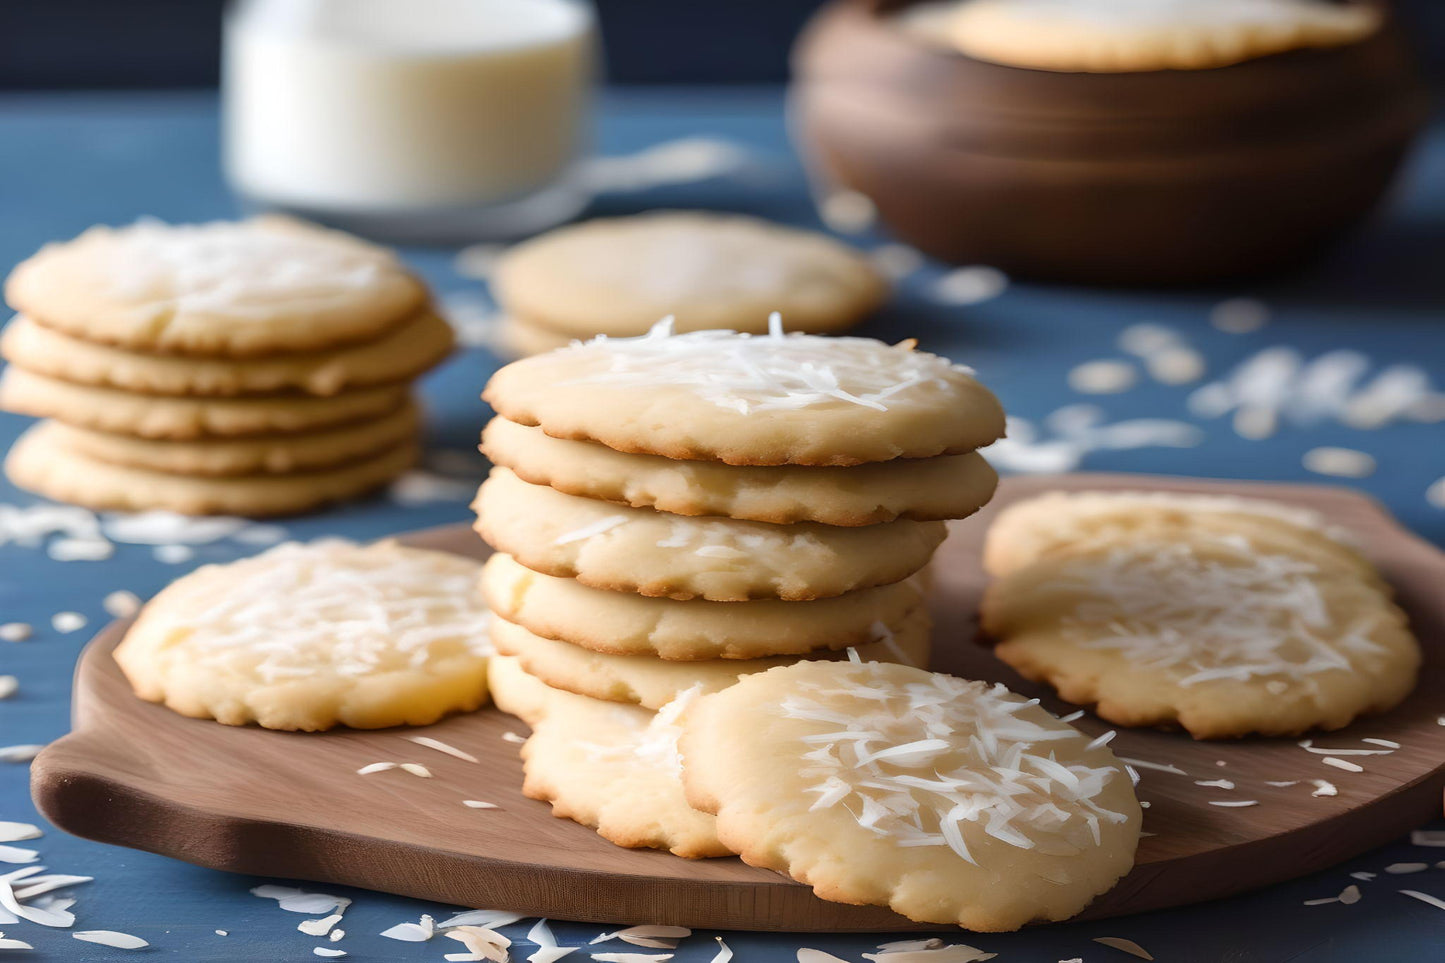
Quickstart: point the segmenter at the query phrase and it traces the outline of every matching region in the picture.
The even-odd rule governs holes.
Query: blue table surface
[[[1396,362],[1419,364],[1445,384],[1445,130],[1437,129],[1420,147],[1385,216],[1324,262],[1288,279],[1209,290],[1143,292],[1015,283],[999,298],[969,307],[939,306],[924,291],[941,267],[927,263],[864,333],[920,337],[924,346],[975,366],[1013,414],[1035,421],[1066,404],[1098,404],[1110,421],[1143,416],[1197,421],[1205,435],[1198,446],[1095,452],[1083,460],[1087,469],[1320,482],[1300,465],[1303,452],[1325,444],[1361,449],[1378,459],[1379,471],[1357,483],[1428,540],[1445,544],[1445,511],[1426,500],[1426,488],[1445,473],[1441,427],[1411,422],[1366,432],[1337,424],[1287,425],[1268,441],[1245,441],[1223,420],[1192,420],[1184,404],[1190,389],[1148,382],[1120,394],[1086,398],[1068,388],[1065,374],[1082,360],[1120,356],[1114,342],[1127,324],[1156,320],[1185,334],[1217,376],[1267,345],[1291,345],[1308,358],[1338,347],[1361,350],[1377,369]],[[0,268],[9,268],[47,240],[69,237],[94,223],[124,223],[144,214],[181,222],[231,216],[237,212],[218,171],[216,106],[210,95],[37,95],[0,96]],[[1336,895],[1357,871],[1379,872],[1387,864],[1445,857],[1403,840],[1326,872],[1235,898],[1129,918],[1050,926],[1008,935],[940,934],[997,953],[1000,962],[1074,960],[1102,963],[1133,958],[1092,940],[1110,936],[1133,939],[1163,962],[1445,960],[1445,912],[1398,893],[1408,887],[1445,898],[1445,869],[1360,882],[1361,902],[1306,907],[1304,900]],[[247,892],[264,880],[210,871],[156,856],[79,840],[49,828],[33,846],[53,871],[95,876],[76,890],[77,929],[112,929],[139,935],[152,945],[140,955],[192,961],[311,960],[318,941],[295,930],[301,917]],[[599,152],[617,155],[683,136],[721,137],[747,147],[754,161],[742,174],[603,197],[594,212],[621,213],[659,206],[739,210],[818,227],[797,159],[788,144],[779,89],[674,89],[614,91],[603,99],[598,132]],[[95,626],[106,619],[100,600],[117,588],[149,596],[192,566],[257,550],[226,540],[199,548],[193,562],[163,565],[143,546],[123,546],[106,562],[56,562],[34,548],[0,545],[0,620],[32,623],[37,634],[25,643],[0,643],[0,673],[18,676],[20,691],[0,704],[0,745],[49,742],[67,731],[71,668],[90,630],[61,634],[50,625],[54,612],[79,611]],[[474,348],[460,354],[426,381],[431,451],[471,452],[488,411],[476,396],[498,360]],[[317,886],[352,897],[339,947],[356,960],[438,960],[462,947],[449,940],[405,944],[377,935],[392,924],[453,909],[373,892]],[[469,518],[464,500],[402,505],[381,498],[285,523],[296,539],[336,534],[362,539]],[[724,938],[743,962],[793,960],[799,947],[817,947],[854,962],[888,937],[732,933]],[[136,954],[74,941],[68,932],[23,923],[0,928],[36,946],[27,959],[118,961]],[[1229,335],[1210,326],[1207,309],[1223,298],[1248,295],[1267,302],[1274,318],[1259,332]],[[483,286],[454,272],[450,250],[414,249],[404,253],[444,296],[482,297]],[[29,799],[26,765],[0,763],[0,820],[40,821]],[[711,960],[717,948],[710,934],[697,934],[676,951],[679,963]],[[557,923],[561,942],[586,942],[598,926]],[[0,446],[7,445],[28,421],[0,414]],[[0,504],[31,505],[37,500],[0,482]],[[518,960],[531,953],[520,924],[510,929]],[[861,242],[876,247],[887,239],[869,234]]]

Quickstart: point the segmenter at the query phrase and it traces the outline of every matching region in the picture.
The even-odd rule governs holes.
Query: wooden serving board
[[[117,622],[100,633],[80,659],[75,686],[73,732],[45,749],[32,765],[34,796],[48,820],[75,834],[234,872],[346,884],[472,907],[503,908],[534,915],[594,922],[654,922],[714,928],[791,931],[881,931],[923,928],[884,909],[825,903],[803,886],[735,859],[687,861],[662,852],[621,850],[522,795],[517,746],[502,736],[526,727],[495,709],[454,717],[421,731],[480,757],[478,765],[406,741],[411,730],[281,733],[188,719],[134,697],[110,656],[126,625]],[[1400,528],[1374,501],[1341,489],[1104,475],[1007,479],[990,509],[956,526],[936,561],[933,591],[935,669],[1003,682],[1061,712],[1071,711],[1017,676],[972,641],[975,605],[983,580],[977,560],[989,516],[1011,501],[1053,488],[1140,488],[1214,492],[1266,497],[1314,508],[1353,532],[1395,587],[1427,652],[1417,693],[1393,712],[1316,739],[1321,745],[1363,747],[1361,737],[1391,739],[1404,747],[1389,755],[1351,757],[1366,768],[1357,774],[1331,768],[1289,739],[1200,743],[1178,733],[1123,730],[1112,745],[1120,756],[1179,767],[1187,776],[1141,768],[1140,796],[1149,802],[1136,869],[1086,911],[1089,917],[1119,915],[1221,897],[1324,868],[1398,836],[1439,814],[1445,778],[1445,727],[1437,723],[1445,674],[1445,555]],[[407,536],[413,544],[480,556],[486,551],[468,527],[456,526]],[[383,760],[424,762],[434,779],[394,770],[361,777],[356,769]],[[1313,778],[1337,785],[1337,797],[1313,797]],[[1217,808],[1209,799],[1256,799],[1252,808]],[[1109,728],[1087,715],[1076,724],[1093,735]],[[1196,782],[1232,779],[1234,791],[1196,786]],[[466,809],[463,798],[495,802],[497,810]],[[1301,780],[1291,787],[1269,787],[1264,781]]]

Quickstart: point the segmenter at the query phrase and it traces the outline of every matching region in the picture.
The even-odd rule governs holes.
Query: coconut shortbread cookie
[[[1108,889],[1131,868],[1140,830],[1140,809],[1127,771],[1100,740],[1092,740],[1004,687],[881,663],[803,662],[743,678],[730,688],[700,698],[685,714],[681,748],[687,799],[694,807],[716,814],[718,838],[748,863],[786,873],[829,901],[887,906],[910,919],[986,931],[1012,930],[1033,921],[1067,919]]]
[[[435,314],[425,310],[371,341],[327,351],[238,359],[142,353],[90,342],[38,324],[24,316],[13,319],[0,337],[0,355],[19,367],[61,381],[148,394],[222,396],[294,391],[327,397],[349,389],[410,380],[444,359],[455,345],[452,327]]]
[[[720,601],[744,601],[757,598],[804,600],[837,596],[853,590],[900,581],[926,565],[946,535],[945,523],[902,520],[865,527],[849,528],[806,523],[785,526],[722,518],[678,516],[574,496],[522,481],[506,468],[494,468],[475,500],[476,529],[489,544],[536,572],[575,579],[591,587],[679,599],[702,598]]]
[[[559,438],[599,442],[618,451],[745,465],[851,465],[901,458],[919,458],[972,451],[1003,437],[1005,416],[996,398],[973,378],[971,370],[914,348],[912,341],[893,346],[871,339],[784,334],[775,319],[771,334],[759,336],[714,329],[675,335],[666,320],[642,338],[602,338],[512,363],[494,374],[483,396],[504,417]]]
[[[666,661],[645,655],[610,655],[537,635],[500,617],[493,622],[492,639],[498,651],[515,658],[521,668],[549,686],[597,699],[635,704],[654,711],[696,686],[704,694],[731,686],[739,677],[796,662],[798,657],[767,658],[746,660],[728,659],[686,662]],[[893,662],[927,668],[929,661],[929,618],[921,606],[904,616],[901,623],[878,640],[852,649],[862,661]],[[826,650],[807,654],[806,658],[839,659],[850,657],[848,653]]]
[[[983,631],[997,641],[996,654],[1028,678],[1048,682],[1069,702],[1094,706],[1098,715],[1118,724],[1136,726],[1179,725],[1198,738],[1297,734],[1313,728],[1337,729],[1360,715],[1388,710],[1413,689],[1422,656],[1403,613],[1390,600],[1388,588],[1376,577],[1360,573],[1357,562],[1322,551],[1303,537],[1293,542],[1282,540],[1262,517],[1256,531],[1195,528],[1146,535],[1125,527],[1114,537],[1098,537],[1077,545],[1060,545],[995,580],[983,596]]]
[[[802,654],[821,649],[839,649],[873,642],[895,628],[921,602],[921,592],[907,581],[814,601],[757,600],[743,603],[653,598],[586,587],[574,580],[535,573],[500,551],[487,560],[480,583],[489,606],[500,616],[546,638],[565,641],[600,652],[619,655],[651,655],[669,660],[745,659]]]
[[[237,725],[254,722],[271,729],[322,730],[339,724],[357,728],[430,724],[450,712],[474,710],[486,700],[487,613],[473,590],[478,564],[459,556],[407,548],[391,542],[367,546],[329,540],[308,545],[286,544],[239,562],[205,566],[171,584],[146,605],[114,655],[138,695],[186,715]]]
[[[393,448],[415,437],[420,427],[420,410],[410,401],[397,411],[381,418],[312,432],[176,441],[158,440],[91,430],[53,421],[46,424],[44,432],[67,450],[104,462],[176,475],[231,476],[304,472],[346,465]]]
[[[397,411],[405,404],[409,393],[406,385],[383,385],[330,396],[180,397],[148,396],[109,388],[72,384],[12,366],[0,374],[0,407],[17,413],[47,418],[90,429],[157,439],[191,440],[210,437],[310,431],[378,417]]]
[[[682,515],[711,515],[783,524],[809,521],[838,526],[873,525],[898,519],[935,520],[968,517],[989,501],[997,485],[997,474],[977,452],[920,459],[901,459],[849,467],[739,466],[619,452],[600,444],[549,437],[541,428],[521,425],[499,417],[490,421],[482,434],[482,449],[489,459],[530,483],[548,486],[565,493]]]
[[[661,212],[623,218],[601,219],[558,229],[512,248],[501,260],[492,278],[492,289],[501,307],[528,327],[563,337],[643,335],[658,318],[675,314],[679,332],[718,328],[766,332],[769,313],[779,310],[796,330],[825,332],[850,327],[877,308],[887,295],[887,281],[861,253],[818,233],[789,228],[749,217],[702,212]]]
[[[903,23],[912,30],[976,58],[1012,66],[1051,70],[1112,73],[1174,69],[1188,70],[1215,68],[1290,50],[1336,47],[1359,42],[1378,31],[1384,19],[1377,4],[1323,0],[1018,0],[959,0],[915,6],[902,16]]]
[[[139,350],[236,357],[322,349],[373,338],[419,311],[427,299],[426,289],[389,252],[347,235],[274,215],[239,222],[175,225],[146,220],[124,228],[94,227],[69,242],[50,244],[14,269],[5,286],[6,301],[36,322],[82,339]]]
[[[193,476],[109,463],[71,446],[60,424],[43,422],[27,430],[12,446],[3,464],[6,475],[16,486],[52,499],[100,510],[133,511],[160,510],[191,514],[217,514],[259,517],[300,513],[366,493],[392,481],[414,465],[420,452],[410,439],[382,451],[339,466],[295,473],[230,476]]]
[[[545,712],[549,696],[553,689],[526,671],[519,659],[503,654],[494,654],[489,658],[487,678],[489,693],[494,705],[502,711],[518,717],[529,726],[536,726]],[[497,627],[506,623],[500,619],[493,619],[488,624],[489,637],[494,637]]]
[[[623,847],[661,849],[689,859],[732,855],[717,839],[714,817],[691,808],[684,798],[677,742],[681,730],[677,719],[697,693],[685,693],[656,712],[550,689],[531,723],[533,731],[521,749],[525,776],[523,791],[529,797],[551,803],[553,814],[593,828],[604,838]]]

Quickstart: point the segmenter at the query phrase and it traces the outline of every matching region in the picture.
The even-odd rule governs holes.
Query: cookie
[[[518,717],[529,726],[536,726],[545,712],[549,696],[553,689],[526,671],[519,659],[505,655],[494,654],[488,660],[488,688],[493,704],[502,711]],[[497,627],[504,624],[503,620],[493,619],[488,624],[489,637],[494,638]]]
[[[749,467],[622,453],[595,443],[552,438],[540,429],[494,417],[482,433],[482,450],[493,463],[506,467],[526,481],[570,494],[681,515],[713,515],[781,524],[811,521],[834,526],[873,525],[898,519],[931,520],[968,517],[989,501],[997,485],[997,475],[980,454],[974,452],[921,459],[903,459],[851,467]]]
[[[494,374],[483,396],[507,420],[540,427],[552,437],[599,442],[618,451],[745,465],[847,465],[966,452],[985,446],[1004,435],[1004,415],[997,399],[962,366],[914,349],[912,342],[892,346],[870,339],[774,333],[758,336],[712,330],[673,335],[665,322],[643,338],[594,340],[512,363]]]
[[[498,323],[497,336],[498,345],[503,353],[510,357],[524,357],[549,351],[569,345],[575,338],[571,335],[555,331],[540,325],[505,316]]]
[[[621,218],[601,219],[558,229],[512,248],[501,259],[491,281],[493,294],[509,315],[535,327],[569,337],[643,335],[661,316],[675,315],[679,331],[722,328],[765,333],[770,312],[780,311],[795,330],[829,332],[851,327],[878,307],[887,296],[887,282],[864,255],[823,235],[732,214],[668,211]]]
[[[145,220],[124,228],[94,227],[69,242],[49,244],[13,270],[6,284],[5,295],[11,306],[37,322],[83,340],[143,351],[246,357],[296,351],[314,351],[375,338],[419,311],[427,301],[427,289],[388,252],[348,235],[274,215],[238,222],[174,225]]]
[[[1130,870],[1140,831],[1140,810],[1128,773],[1108,749],[1003,687],[885,663],[802,662],[742,678],[735,686],[699,698],[684,716],[680,744],[687,801],[717,816],[718,838],[750,864],[776,870],[810,886],[825,900],[887,907],[915,921],[1005,932],[1035,921],[1066,919],[1076,914]]]
[[[847,528],[806,523],[785,526],[721,518],[678,516],[570,495],[523,481],[506,468],[494,468],[472,505],[477,513],[476,529],[489,544],[536,572],[571,578],[591,587],[678,599],[703,598],[722,602],[766,598],[808,600],[837,596],[853,590],[901,581],[926,565],[947,534],[945,523],[902,520],[866,527]]]
[[[127,467],[102,461],[68,446],[54,423],[43,422],[27,430],[12,447],[4,463],[5,474],[17,486],[43,496],[99,510],[133,511],[165,510],[187,514],[220,514],[259,517],[299,513],[366,493],[395,479],[415,463],[419,451],[409,440],[372,456],[337,467],[293,474],[216,477],[178,475],[150,469]]]
[[[490,607],[501,617],[546,638],[569,642],[599,652],[618,655],[649,655],[677,661],[762,658],[783,655],[800,655],[819,649],[840,649],[877,640],[881,629],[893,629],[920,603],[921,593],[907,581],[816,601],[792,602],[769,599],[740,603],[654,598],[590,588],[572,580],[535,573],[500,551],[487,560],[480,584]]]
[[[1339,729],[1361,714],[1385,711],[1400,702],[1414,687],[1421,656],[1405,618],[1378,577],[1362,574],[1354,560],[1320,550],[1304,528],[1293,541],[1278,537],[1277,519],[1258,516],[1253,531],[1243,523],[1222,531],[1204,525],[1152,533],[1121,524],[1115,534],[1058,546],[995,580],[985,592],[980,620],[999,657],[1030,679],[1048,682],[1069,702],[1093,706],[1097,715],[1121,726],[1180,726],[1197,738],[1300,734],[1308,729]]]
[[[79,427],[149,438],[180,440],[309,431],[382,417],[403,407],[409,394],[405,385],[382,385],[325,397],[285,395],[232,398],[165,397],[133,394],[127,391],[68,383],[12,366],[0,374],[0,408],[22,414],[51,418]]]
[[[222,396],[293,392],[330,397],[346,390],[410,380],[443,360],[454,346],[452,328],[435,314],[425,310],[376,339],[323,352],[258,357],[235,360],[136,352],[85,341],[22,317],[14,318],[0,337],[0,355],[21,368],[62,381],[145,394]]]
[[[1235,534],[1282,551],[1320,557],[1324,562],[1348,566],[1367,578],[1377,578],[1372,565],[1351,545],[1351,536],[1314,511],[1269,500],[1176,492],[1110,491],[1051,492],[1010,505],[998,514],[987,532],[983,560],[985,571],[992,575],[1005,575],[1061,548],[1076,548],[1095,540],[1134,536],[1167,540],[1183,538],[1193,531],[1225,536]]]
[[[730,686],[741,676],[796,662],[799,657],[671,662],[644,655],[611,655],[539,636],[500,617],[493,623],[492,640],[498,651],[515,659],[523,670],[551,687],[602,700],[634,704],[656,711],[686,690],[697,687],[705,694]],[[927,667],[930,653],[929,634],[931,623],[922,605],[904,616],[900,624],[887,637],[852,649],[862,661],[882,661]],[[807,654],[806,658],[839,659],[850,657],[846,651],[825,650]]]
[[[971,57],[1005,65],[1048,70],[1110,73],[1163,70],[1193,70],[1215,68],[1290,50],[1337,47],[1361,41],[1376,32],[1384,21],[1379,7],[1369,3],[1340,3],[1324,0],[1132,0],[965,0],[921,5],[903,17],[912,30],[948,44]]]
[[[525,776],[523,791],[529,797],[551,803],[553,814],[593,828],[604,838],[622,847],[662,849],[689,859],[732,855],[717,839],[713,817],[693,810],[684,799],[677,745],[678,717],[695,693],[687,693],[655,713],[632,706],[596,700],[557,690],[550,690],[532,732],[521,750]]]
[[[473,589],[478,563],[449,554],[406,548],[389,541],[365,547],[330,539],[308,545],[289,543],[237,562],[204,566],[176,581],[147,603],[115,652],[115,658],[138,695],[185,715],[237,726],[253,722],[267,728],[314,731],[339,725],[361,728],[430,724],[450,712],[474,710],[486,701],[487,614]]]

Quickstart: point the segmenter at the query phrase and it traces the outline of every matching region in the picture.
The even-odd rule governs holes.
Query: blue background
[[[968,308],[939,307],[921,291],[940,268],[927,264],[866,332],[888,337],[919,336],[925,346],[976,366],[1012,413],[1035,420],[1072,401],[1097,402],[1112,419],[1146,416],[1187,419],[1184,388],[1145,383],[1122,395],[1084,398],[1066,388],[1065,373],[1083,359],[1119,356],[1113,343],[1124,326],[1149,319],[1173,326],[1206,354],[1214,376],[1267,345],[1288,343],[1310,357],[1337,346],[1363,349],[1379,367],[1396,361],[1425,364],[1439,386],[1445,379],[1445,287],[1440,280],[1445,243],[1445,132],[1437,131],[1419,153],[1388,215],[1332,258],[1302,274],[1251,287],[1147,293],[1016,284],[996,300]],[[96,222],[123,223],[143,214],[185,222],[236,213],[217,173],[215,100],[208,94],[88,95],[0,95],[0,266],[12,265],[49,239],[68,237]],[[996,936],[943,935],[999,953],[999,961],[1123,961],[1131,958],[1091,942],[1095,936],[1127,936],[1170,963],[1445,959],[1445,913],[1397,894],[1405,886],[1445,897],[1445,870],[1360,883],[1365,898],[1357,905],[1302,906],[1305,899],[1337,895],[1355,870],[1377,871],[1390,862],[1445,858],[1403,842],[1326,873],[1232,900],[1132,918],[1062,925]],[[309,960],[315,940],[294,930],[301,918],[246,892],[260,882],[71,838],[53,830],[33,844],[52,871],[95,875],[97,881],[77,888],[79,929],[115,928],[150,940],[145,956],[188,961]],[[192,564],[161,565],[146,548],[122,546],[109,561],[57,563],[38,550],[0,545],[0,621],[29,621],[38,632],[26,643],[0,643],[0,673],[19,676],[21,691],[0,704],[0,745],[49,741],[66,732],[70,669],[90,630],[63,635],[49,629],[51,614],[72,609],[102,623],[101,598],[119,588],[147,597],[196,563],[234,557],[244,549],[226,542],[201,548]],[[757,162],[746,175],[601,199],[598,211],[619,212],[658,206],[703,206],[752,211],[799,224],[818,225],[785,133],[778,88],[636,90],[611,94],[602,107],[600,149],[618,154],[691,133],[722,137],[747,145]],[[1222,421],[1209,421],[1199,447],[1100,453],[1086,459],[1086,468],[1282,480],[1315,480],[1300,465],[1302,452],[1322,444],[1369,450],[1381,469],[1360,484],[1423,536],[1445,544],[1445,512],[1426,503],[1424,489],[1445,472],[1441,427],[1409,424],[1366,433],[1333,424],[1285,429],[1267,442],[1244,441]],[[488,413],[476,395],[497,360],[474,349],[460,354],[426,382],[434,450],[470,451]],[[461,947],[451,941],[407,945],[375,936],[392,924],[449,909],[378,894],[317,887],[355,898],[343,924],[350,960],[438,960]],[[380,499],[285,524],[297,539],[337,533],[359,538],[468,519],[463,501],[404,507]],[[794,959],[798,946],[822,947],[851,960],[888,938],[727,934],[742,963]],[[16,958],[103,961],[135,958],[135,954],[77,943],[66,933],[23,924],[0,928],[35,944],[40,952]],[[1206,322],[1208,306],[1236,294],[1262,297],[1276,313],[1268,327],[1249,335],[1222,334]],[[454,273],[446,249],[405,252],[442,294],[481,296],[481,286]],[[0,819],[34,821],[24,765],[0,763]],[[676,954],[680,963],[711,960],[712,939],[697,935]],[[590,940],[599,927],[557,925],[562,942]],[[0,414],[0,448],[24,427],[25,419]],[[0,484],[0,503],[30,504],[36,499]]]

